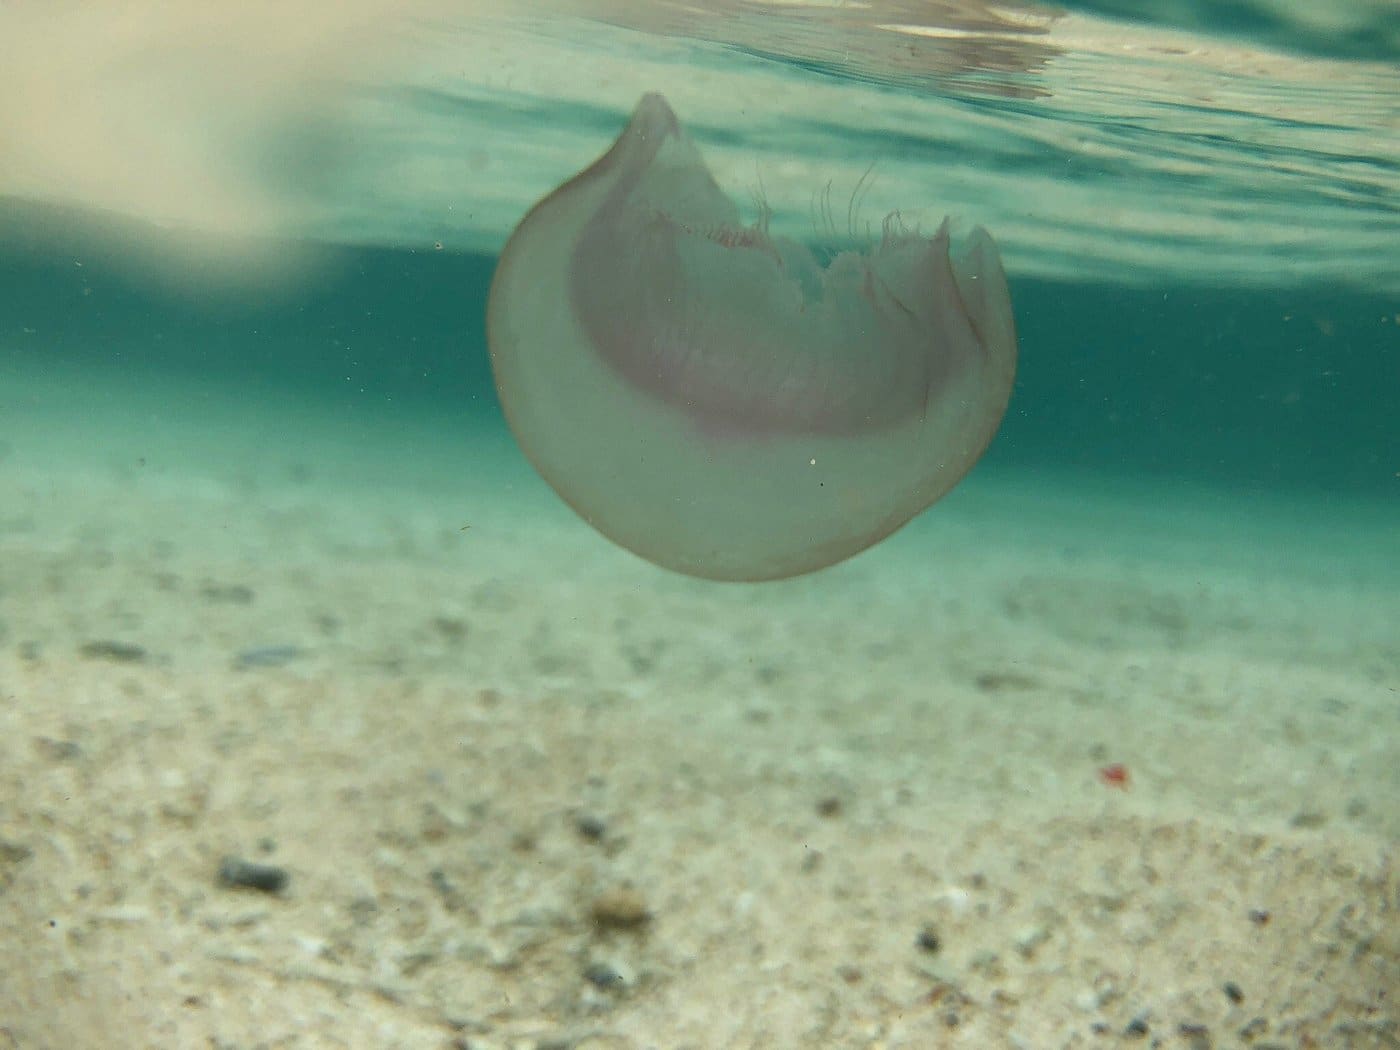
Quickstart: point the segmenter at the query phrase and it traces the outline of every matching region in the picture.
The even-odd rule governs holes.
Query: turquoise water
[[[1010,274],[1022,348],[1015,396],[1001,432],[979,471],[1079,469],[1134,480],[1193,481],[1243,495],[1296,491],[1322,501],[1335,494],[1387,503],[1395,498],[1395,456],[1400,447],[1400,337],[1392,294],[1321,285],[1276,289],[1164,284],[1150,290],[1019,277]],[[503,429],[484,343],[484,303],[495,260],[485,255],[337,248],[314,283],[244,297],[230,292],[195,296],[132,273],[98,253],[71,248],[61,253],[8,253],[0,272],[11,369],[42,375],[47,367],[118,369],[133,383],[196,379],[211,397],[253,386],[368,421],[439,419],[442,446],[461,448],[459,426]],[[12,446],[25,446],[25,434],[12,426],[5,438]]]

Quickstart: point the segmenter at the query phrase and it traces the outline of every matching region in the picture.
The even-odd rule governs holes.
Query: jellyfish
[[[612,148],[529,210],[503,248],[488,297],[487,332],[493,374],[506,419],[527,458],[564,501],[605,537],[661,567],[715,581],[760,581],[792,577],[833,565],[883,540],[948,492],[983,454],[1005,414],[1014,378],[1017,343],[1008,287],[995,243],[983,228],[974,226],[954,251],[948,219],[927,236],[890,217],[869,252],[843,251],[824,257],[803,244],[769,234],[766,219],[745,226],[662,95],[645,94]]]

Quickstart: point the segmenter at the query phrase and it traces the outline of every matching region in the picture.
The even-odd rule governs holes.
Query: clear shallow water
[[[1013,405],[981,470],[1076,468],[1133,479],[1199,482],[1244,496],[1284,491],[1393,500],[1400,427],[1394,299],[1380,294],[1338,287],[1223,289],[1206,284],[1163,284],[1153,290],[1039,279],[1011,274],[1023,351]],[[342,412],[372,446],[374,421],[438,419],[442,443],[468,458],[458,427],[503,429],[485,351],[482,316],[493,259],[447,253],[345,247],[326,254],[317,280],[251,296],[194,296],[132,273],[88,247],[48,256],[10,254],[0,270],[8,368],[20,375],[56,367],[104,375],[197,381],[208,397],[245,399],[248,388],[276,394],[290,432],[298,398]],[[7,441],[25,444],[13,415]]]
[[[1016,391],[1001,433],[969,483],[1115,485],[1144,515],[1171,518],[1178,496],[1219,509],[1217,566],[1243,556],[1257,512],[1303,519],[1343,578],[1390,581],[1398,567],[1383,541],[1400,471],[1400,98],[1389,6],[1251,8],[1162,5],[1144,22],[1109,22],[1106,9],[961,6],[933,25],[915,5],[651,5],[583,4],[449,15],[443,8],[310,10],[294,30],[254,6],[228,24],[196,4],[168,20],[72,23],[34,11],[5,11],[9,56],[0,120],[10,159],[0,170],[1,453],[26,469],[82,464],[219,475],[265,458],[283,478],[306,473],[353,486],[414,478],[439,495],[492,478],[507,502],[526,471],[504,427],[485,356],[483,310],[495,252],[526,206],[605,148],[642,90],[666,91],[732,195],[758,190],[788,233],[825,240],[912,202],[908,220],[936,222],[945,210],[991,227],[1006,255],[1022,348]],[[1279,573],[1314,571],[1296,559]]]

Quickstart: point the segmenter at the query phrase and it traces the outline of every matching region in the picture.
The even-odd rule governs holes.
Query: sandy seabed
[[[239,450],[197,412],[220,455],[201,460],[177,432],[45,415],[37,408],[8,433],[0,488],[0,1048],[213,1047],[602,1048],[1396,1047],[1400,974],[1400,692],[1400,589],[1384,509],[1061,478],[978,477],[880,550],[810,579],[759,587],[709,585],[668,575],[615,550],[560,507],[498,433],[481,441],[477,469],[361,487],[318,469],[315,439]],[[227,885],[218,874],[228,856],[282,868],[288,883],[276,894]],[[1121,762],[1126,785],[1102,775]]]

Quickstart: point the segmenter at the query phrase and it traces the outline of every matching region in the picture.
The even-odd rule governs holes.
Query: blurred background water
[[[495,252],[529,204],[601,152],[643,90],[665,91],[725,187],[741,202],[761,191],[783,232],[815,236],[831,225],[860,237],[890,210],[930,227],[946,212],[994,231],[1009,269],[1024,348],[1017,395],[990,462],[1202,479],[1256,491],[1286,485],[1394,498],[1400,459],[1400,83],[1395,5],[1197,4],[1118,5],[928,4],[599,3],[522,6],[373,4],[312,8],[289,30],[271,6],[93,9],[70,5],[6,9],[0,46],[0,333],[8,372],[87,368],[197,380],[211,397],[257,384],[364,418],[411,416],[498,423],[480,319]],[[23,446],[12,402],[4,439]]]

